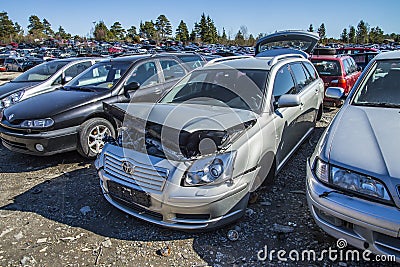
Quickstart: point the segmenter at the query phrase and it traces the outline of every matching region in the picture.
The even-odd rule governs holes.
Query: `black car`
[[[122,102],[154,102],[160,98],[164,92],[170,88],[189,71],[180,59],[174,55],[163,54],[161,55],[140,55],[116,58],[110,59],[97,63],[76,77],[59,90],[54,91],[36,96],[14,105],[3,110],[0,126],[0,135],[3,145],[10,150],[22,153],[38,155],[48,155],[77,149],[80,154],[89,158],[95,157],[101,150],[103,146],[103,137],[107,135],[115,137],[117,123],[103,111],[103,102],[109,103]]]

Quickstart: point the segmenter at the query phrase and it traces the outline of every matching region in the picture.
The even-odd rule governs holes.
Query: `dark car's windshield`
[[[94,65],[78,76],[67,85],[66,88],[77,88],[82,87],[96,89],[109,89],[113,87],[130,67],[131,62],[110,61],[112,62],[101,62]]]
[[[41,64],[23,73],[13,80],[12,82],[27,82],[44,81],[51,77],[54,74],[60,69],[64,66],[70,62],[66,61],[62,60],[64,61],[52,61]]]
[[[369,73],[369,75],[358,91],[356,93],[353,104],[358,105],[378,106],[385,107],[400,107],[400,59],[394,60],[378,61],[374,68]]]
[[[335,60],[327,60],[317,59],[313,59],[311,60],[317,71],[321,76],[341,76],[341,69],[339,61]]]
[[[227,106],[233,108],[251,110],[258,113],[261,109],[268,71],[251,69],[247,70],[225,69],[211,69],[207,70],[202,70],[194,71],[187,76],[172,89],[161,101],[161,103],[187,103],[207,105]]]

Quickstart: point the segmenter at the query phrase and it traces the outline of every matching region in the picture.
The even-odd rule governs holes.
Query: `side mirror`
[[[326,97],[334,99],[342,99],[344,96],[344,89],[340,87],[328,87],[326,90],[325,95]]]
[[[73,77],[69,76],[67,76],[62,79],[62,83],[63,85],[67,83],[73,79]]]
[[[137,90],[140,86],[140,84],[138,82],[134,81],[130,83],[125,85],[124,88],[124,95],[128,98],[130,98],[129,93],[129,91]]]
[[[297,95],[285,94],[280,96],[277,102],[277,106],[280,108],[281,107],[293,107],[301,105],[300,97]]]

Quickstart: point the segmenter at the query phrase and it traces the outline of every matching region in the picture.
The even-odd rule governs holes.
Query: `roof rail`
[[[279,55],[274,57],[270,60],[269,65],[271,66],[275,64],[280,60],[287,58],[300,58],[305,59],[305,57],[300,54],[281,54],[283,55]]]
[[[207,66],[220,62],[232,60],[236,59],[253,58],[253,56],[246,56],[242,55],[244,56],[232,56],[217,58],[213,59],[205,64],[205,66]]]

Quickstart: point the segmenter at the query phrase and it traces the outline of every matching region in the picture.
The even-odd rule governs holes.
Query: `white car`
[[[311,62],[299,54],[284,54],[273,57],[233,57],[216,59],[188,74],[179,82],[157,103],[132,103],[105,105],[107,110],[122,122],[121,135],[115,140],[110,138],[95,162],[105,198],[114,206],[138,218],[166,227],[188,230],[213,228],[234,221],[243,215],[247,206],[250,193],[254,191],[263,183],[268,184],[293,153],[313,130],[316,120],[321,117],[324,86]]]

